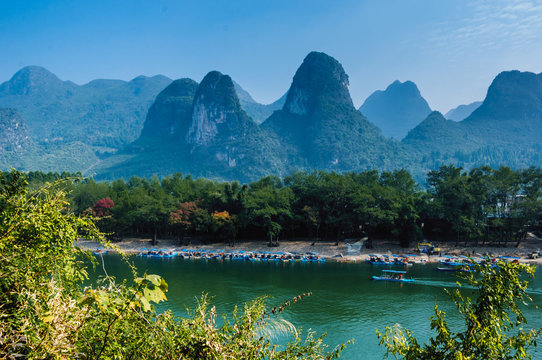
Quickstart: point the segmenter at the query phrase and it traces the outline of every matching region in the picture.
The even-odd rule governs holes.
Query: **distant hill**
[[[469,133],[468,129],[460,123],[445,119],[440,112],[434,111],[407,135],[402,141],[413,158],[418,159],[415,163],[421,165],[424,170],[428,170],[438,167],[438,164],[448,162],[456,151],[468,152],[472,152],[478,149],[484,145],[483,140]]]
[[[139,136],[148,108],[158,93],[172,81],[164,76],[145,77],[139,76],[128,82],[117,80],[95,80],[85,85],[80,86],[68,81],[62,81],[46,69],[35,66],[29,66],[20,70],[8,81],[0,85],[0,106],[17,109],[26,120],[30,134],[37,143],[81,141],[90,145],[117,148],[134,140]]]
[[[431,110],[427,102],[422,96],[415,83],[408,81],[404,82],[396,81],[391,84],[383,91],[376,91],[368,97],[359,109],[371,122],[381,129],[383,134],[388,137],[392,137],[398,140],[402,139],[406,134],[428,116]]]
[[[444,116],[446,119],[456,121],[461,121],[471,115],[473,111],[477,109],[482,103],[482,101],[478,101],[465,105],[459,105],[459,106],[448,111]]]
[[[514,71],[507,71],[499,74],[493,81],[482,104],[461,122],[454,122],[434,113],[409,133],[403,141],[409,151],[422,154],[421,162],[428,168],[432,168],[439,163],[447,162],[454,163],[467,168],[483,164],[496,166],[503,164],[513,167],[542,166],[542,160],[542,142],[540,138],[542,131],[542,74]]]
[[[158,93],[172,81],[166,77],[162,76],[147,77],[141,76],[127,82],[119,80],[95,80],[81,86],[69,81],[63,81],[44,68],[36,66],[29,66],[18,71],[10,80],[0,84],[0,106],[16,109],[26,121],[29,135],[37,146],[41,147],[41,154],[46,155],[48,160],[39,158],[40,151],[36,151],[36,156],[29,160],[32,168],[45,170],[48,163],[60,170],[77,171],[84,158],[83,167],[89,166],[97,161],[100,154],[111,153],[135,140],[140,134],[148,108]]]

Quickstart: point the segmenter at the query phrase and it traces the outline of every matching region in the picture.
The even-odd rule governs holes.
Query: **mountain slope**
[[[171,80],[163,76],[148,77],[140,76],[128,82],[116,80],[96,80],[82,86],[77,85],[69,81],[62,81],[46,69],[35,66],[29,66],[20,70],[8,81],[0,85],[0,106],[13,108],[20,112],[27,122],[29,133],[37,143],[48,143],[52,142],[67,143],[74,141],[80,141],[89,145],[116,148],[135,140],[140,133],[147,110],[155,97]]]
[[[144,142],[153,139],[160,141],[164,139],[176,137],[178,141],[187,133],[191,120],[192,104],[199,84],[191,79],[186,78],[176,80],[159,93],[154,102],[149,109],[141,134],[139,138],[139,142]]]
[[[187,79],[176,80],[159,95],[150,109],[141,137],[118,156],[108,160],[105,165],[98,169],[102,177],[129,176],[135,174],[155,174],[165,175],[177,171],[214,178],[252,180],[273,172],[282,173],[283,163],[276,154],[276,150],[279,146],[278,141],[264,132],[242,109],[231,77],[212,70],[195,89],[196,83]]]
[[[348,77],[338,61],[323,53],[311,52],[304,60],[294,77],[282,110],[276,112],[262,124],[263,128],[277,134],[288,157],[291,168],[338,170],[336,171],[359,170],[374,167],[389,168],[395,160],[403,155],[399,145],[384,138],[376,127],[354,108],[348,89]]]
[[[542,148],[542,143],[539,135],[542,131],[542,74],[514,71],[507,71],[499,74],[493,81],[482,104],[469,116],[461,122],[446,121],[443,117],[432,116],[410,132],[403,142],[410,150],[422,153],[424,165],[431,168],[434,163],[451,162],[466,167],[488,164],[498,166],[502,164],[513,167],[542,166],[542,159],[539,153]]]
[[[5,108],[0,108],[0,152],[15,151],[20,151],[29,146],[32,142],[29,136],[24,120],[16,110]]]
[[[27,165],[29,157],[31,157],[35,149],[34,145],[28,134],[26,124],[23,118],[16,110],[7,108],[0,108],[0,169],[8,169],[14,167],[23,170],[28,169]]]
[[[406,134],[428,116],[431,110],[427,102],[422,96],[416,85],[410,81],[403,82],[395,81],[383,91],[376,91],[370,95],[359,109],[371,122],[381,129],[383,134],[388,137],[392,137],[399,140],[403,138]]]

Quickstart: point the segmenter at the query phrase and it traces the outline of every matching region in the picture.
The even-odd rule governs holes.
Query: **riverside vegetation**
[[[111,234],[116,240],[126,236],[145,236],[178,238],[181,244],[195,237],[204,241],[222,241],[231,243],[238,239],[267,238],[272,245],[284,238],[306,238],[312,242],[322,239],[334,241],[368,236],[369,242],[378,237],[396,240],[406,247],[423,235],[460,246],[479,245],[506,246],[518,246],[526,237],[528,232],[538,233],[541,229],[542,211],[542,170],[534,167],[522,170],[512,170],[506,167],[495,169],[483,166],[469,171],[450,165],[430,172],[426,180],[427,188],[422,190],[406,170],[389,172],[367,171],[356,173],[298,172],[284,178],[269,176],[248,184],[197,179],[177,173],[161,179],[155,176],[149,179],[133,177],[126,181],[96,182],[92,179],[64,183],[65,190],[69,192],[70,207],[76,215],[86,214],[96,216],[101,231]],[[74,175],[67,173],[62,174],[31,172],[28,177],[32,186],[38,187],[44,182]]]
[[[197,309],[187,318],[176,317],[170,312],[158,314],[151,304],[166,300],[167,284],[159,275],[139,275],[133,267],[134,285],[119,283],[107,275],[96,286],[82,287],[82,281],[88,277],[83,259],[93,259],[88,253],[73,246],[74,241],[82,236],[106,242],[90,216],[77,216],[71,209],[64,190],[70,181],[44,185],[37,191],[30,191],[26,176],[16,171],[0,174],[0,319],[0,358],[118,359],[329,359],[338,357],[344,345],[328,351],[321,338],[310,333],[303,339],[291,324],[279,318],[274,311],[266,311],[265,299],[257,299],[225,318],[225,324],[218,327],[215,321],[217,314],[205,296],[200,299]],[[466,330],[458,334],[449,329],[443,313],[436,307],[431,326],[439,335],[422,347],[409,331],[404,333],[397,327],[387,329],[385,335],[379,334],[390,355],[405,359],[528,359],[529,345],[535,345],[539,330],[525,331],[519,328],[516,336],[511,332],[526,321],[518,304],[528,299],[526,292],[528,282],[520,276],[523,271],[533,275],[534,269],[526,265],[500,262],[497,267],[478,265],[480,276],[469,276],[469,282],[479,293],[474,303],[459,290],[451,294],[465,320]],[[290,332],[292,341],[279,349],[271,341],[271,333]],[[284,303],[288,306],[302,299],[304,294]],[[103,200],[104,206],[113,203]]]
[[[377,331],[378,336],[386,349],[386,359],[392,354],[396,359],[413,360],[470,360],[485,359],[489,360],[522,359],[531,359],[528,350],[530,346],[536,346],[541,329],[525,330],[522,325],[528,323],[519,306],[531,300],[526,292],[528,284],[522,274],[534,276],[535,267],[523,264],[508,263],[501,261],[495,266],[488,261],[484,264],[471,263],[480,275],[471,273],[463,276],[473,288],[477,290],[477,299],[473,300],[465,295],[460,289],[448,292],[456,306],[459,313],[464,320],[464,331],[457,332],[450,328],[446,320],[446,314],[435,305],[434,312],[430,322],[432,330],[436,331],[437,335],[422,346],[411,332],[403,329],[398,325],[386,328],[384,335]]]
[[[168,312],[157,314],[151,304],[166,300],[167,284],[159,275],[138,275],[134,269],[134,285],[119,283],[107,276],[96,286],[82,288],[82,280],[87,279],[87,270],[83,261],[92,257],[72,245],[80,235],[104,242],[103,237],[90,218],[78,216],[71,212],[63,190],[50,185],[29,193],[26,179],[19,171],[0,175],[0,255],[0,358],[53,359],[329,359],[337,357],[343,346],[328,351],[320,338],[311,333],[302,338],[291,324],[270,311],[266,312],[265,299],[258,299],[248,303],[226,318],[223,326],[216,325],[216,312],[204,295],[200,300],[198,306],[189,318],[179,318]],[[285,332],[291,335],[289,343],[279,349],[270,340],[272,333]],[[299,296],[286,306],[304,297]]]

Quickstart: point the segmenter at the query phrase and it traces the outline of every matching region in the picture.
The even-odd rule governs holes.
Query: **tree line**
[[[87,178],[65,183],[72,209],[78,215],[82,214],[96,217],[101,230],[118,239],[127,236],[144,236],[178,238],[183,245],[195,237],[208,241],[221,241],[232,243],[239,239],[267,239],[271,245],[276,245],[280,239],[305,239],[314,243],[320,240],[337,241],[367,237],[369,247],[376,238],[394,239],[406,247],[424,237],[441,241],[454,242],[458,245],[517,245],[524,240],[528,232],[540,230],[542,210],[542,169],[533,167],[516,171],[504,166],[496,169],[485,166],[467,171],[452,165],[446,165],[428,173],[425,188],[419,186],[408,171],[402,170],[379,172],[375,170],[354,173],[314,172],[296,172],[282,179],[275,176],[268,176],[249,184],[194,178],[177,173],[160,179],[156,176],[148,179],[137,177],[100,182]],[[80,178],[80,174],[30,172],[27,176],[32,186],[38,188],[44,183],[62,178]]]

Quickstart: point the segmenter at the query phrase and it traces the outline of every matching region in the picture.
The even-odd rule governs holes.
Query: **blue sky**
[[[514,69],[542,73],[542,2],[527,0],[369,0],[365,1],[293,0],[272,0],[182,1],[178,0],[82,1],[61,0],[41,1],[0,0],[0,82],[7,80],[20,68],[27,65],[41,65],[61,78],[81,84],[97,78],[112,78],[128,80],[138,75],[162,74],[172,78],[189,77],[199,82],[209,70],[218,70],[231,76],[261,103],[273,102],[288,89],[293,75],[307,53],[313,50],[325,52],[340,61],[350,77],[350,90],[356,107],[375,90],[384,88],[396,79],[415,81],[432,108],[444,112],[457,105],[483,99],[491,81],[500,71]]]

